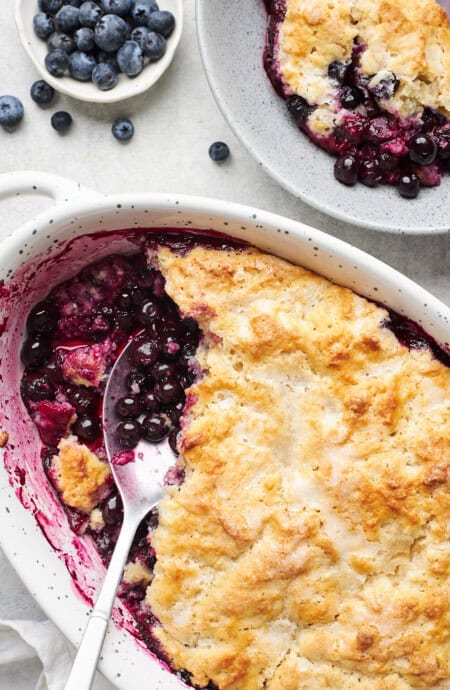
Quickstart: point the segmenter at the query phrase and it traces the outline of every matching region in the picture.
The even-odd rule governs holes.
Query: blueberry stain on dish
[[[99,90],[107,91],[115,88],[119,82],[119,72],[130,78],[136,78],[148,65],[161,59],[166,52],[167,42],[175,29],[176,19],[170,11],[160,9],[155,0],[115,0],[83,1],[43,0],[38,3],[38,11],[33,18],[34,33],[42,40],[47,42],[46,68],[53,77],[61,77],[67,74],[78,81],[91,81]],[[106,69],[105,64],[111,65]]]

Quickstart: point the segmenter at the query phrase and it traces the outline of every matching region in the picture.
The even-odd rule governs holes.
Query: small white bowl
[[[38,38],[34,32],[33,25],[33,16],[39,11],[37,0],[16,0],[15,9],[15,19],[23,46],[43,79],[57,91],[82,101],[100,103],[111,103],[121,101],[135,96],[144,92],[156,83],[169,66],[173,58],[181,37],[183,21],[183,0],[163,0],[161,9],[169,10],[174,14],[176,21],[175,30],[168,40],[166,53],[159,61],[147,64],[141,74],[134,78],[130,78],[123,74],[119,74],[119,82],[114,89],[107,91],[101,91],[91,81],[85,82],[79,81],[67,75],[59,78],[51,76],[45,66],[45,57],[47,53],[47,43]]]

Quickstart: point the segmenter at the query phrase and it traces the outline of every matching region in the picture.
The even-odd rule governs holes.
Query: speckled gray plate
[[[264,71],[262,64],[266,18],[263,0],[197,0],[197,24],[199,41],[204,67],[213,93],[230,126],[267,172],[288,190],[312,206],[334,217],[363,227],[396,233],[413,234],[443,233],[450,231],[450,178],[445,179],[439,188],[423,189],[418,199],[412,201],[402,199],[394,188],[382,187],[373,190],[360,184],[350,189],[336,182],[333,175],[333,159],[310,142],[297,128],[288,115],[284,102],[275,93]]]

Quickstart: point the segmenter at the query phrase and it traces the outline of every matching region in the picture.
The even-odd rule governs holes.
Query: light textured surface
[[[21,47],[13,20],[13,1],[7,0],[0,14],[0,32],[3,47],[0,74],[1,93],[13,93],[22,98],[27,112],[22,127],[12,135],[0,131],[0,172],[18,169],[37,169],[65,175],[104,192],[131,191],[174,191],[222,198],[254,205],[298,219],[332,233],[374,254],[414,279],[446,302],[450,302],[448,271],[450,256],[450,236],[409,238],[362,231],[331,219],[307,207],[283,190],[265,174],[233,136],[223,119],[210,93],[202,71],[195,35],[193,0],[185,1],[186,21],[185,32],[174,63],[158,85],[147,94],[125,104],[106,107],[84,105],[61,97],[55,104],[55,109],[68,109],[76,119],[72,133],[62,140],[49,126],[52,110],[42,112],[28,97],[29,88],[37,75]],[[0,557],[0,617],[39,618],[43,616],[8,564]],[[0,237],[5,236],[47,202],[32,198],[26,204],[22,197],[19,205],[14,201],[1,203]],[[110,129],[111,121],[118,115],[132,115],[136,126],[136,136],[129,146],[121,146],[111,138]],[[232,148],[232,160],[223,167],[217,167],[209,161],[207,150],[210,142],[223,138]]]

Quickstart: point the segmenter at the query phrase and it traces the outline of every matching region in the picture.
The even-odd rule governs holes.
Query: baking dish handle
[[[67,202],[80,194],[92,196],[97,196],[96,193],[71,180],[53,174],[34,171],[16,171],[0,174],[0,201],[14,197],[19,197],[23,195],[41,195],[50,197],[56,203]]]

